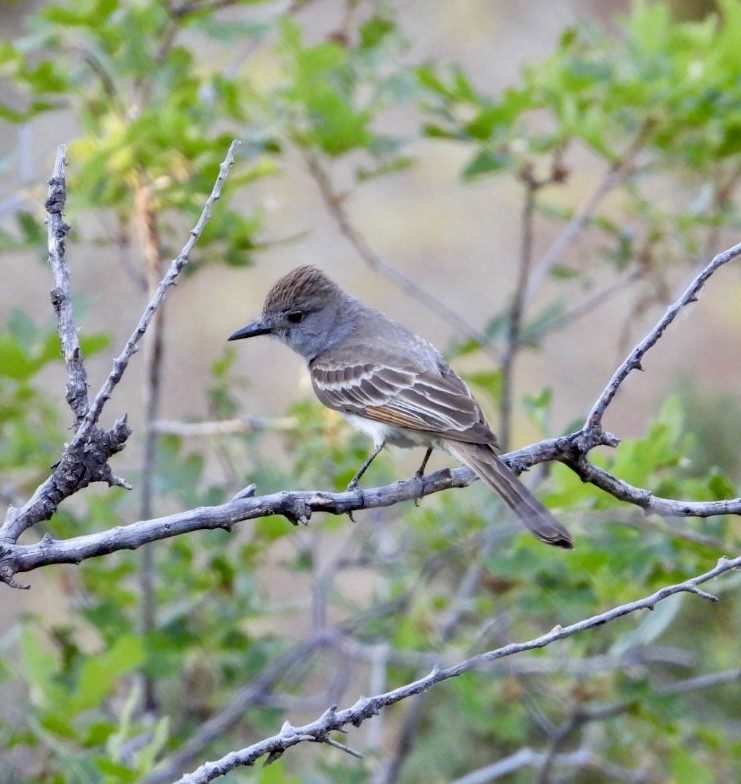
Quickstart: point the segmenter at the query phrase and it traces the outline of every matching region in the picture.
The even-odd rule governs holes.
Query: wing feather
[[[343,358],[334,358],[321,355],[310,362],[312,384],[319,399],[323,404],[342,413],[356,415],[387,424],[469,443],[495,444],[496,440],[480,407],[463,381],[441,358],[433,370],[409,358],[400,363],[398,357],[379,356],[376,362],[343,361]]]

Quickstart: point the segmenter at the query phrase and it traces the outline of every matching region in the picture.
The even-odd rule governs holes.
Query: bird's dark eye
[[[296,324],[300,323],[303,319],[305,314],[301,311],[294,311],[287,314],[287,320],[291,323]]]

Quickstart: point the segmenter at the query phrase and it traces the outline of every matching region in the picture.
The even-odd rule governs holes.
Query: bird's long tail
[[[523,524],[536,538],[548,544],[568,549],[574,548],[570,534],[530,491],[522,484],[515,474],[496,454],[489,445],[447,441],[444,446],[448,452],[469,468],[481,479],[491,487],[515,513]]]

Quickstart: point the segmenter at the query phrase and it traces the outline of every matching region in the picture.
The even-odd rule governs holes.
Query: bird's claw
[[[424,479],[424,468],[422,467],[416,471],[413,478],[421,484],[420,491],[423,489]],[[414,503],[416,508],[420,508],[421,491],[420,494],[414,497]]]
[[[346,492],[363,492],[359,486],[359,477],[355,476],[347,485]],[[347,514],[351,521],[351,522],[355,523],[356,521],[353,515],[353,510],[348,510]]]

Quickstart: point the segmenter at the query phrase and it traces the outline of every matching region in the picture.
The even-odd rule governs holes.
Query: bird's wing
[[[461,378],[441,359],[437,367],[432,370],[411,359],[400,361],[398,357],[379,356],[374,362],[350,361],[320,355],[309,364],[313,386],[320,401],[325,405],[346,414],[352,414],[387,424],[465,442],[495,444],[496,440],[480,407]]]

